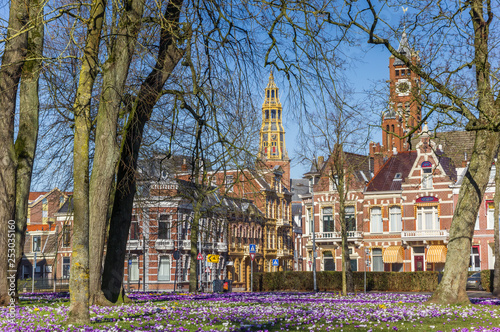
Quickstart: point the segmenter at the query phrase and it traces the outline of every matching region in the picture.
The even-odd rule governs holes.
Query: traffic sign
[[[257,254],[251,252],[250,255],[251,260],[253,261],[255,259],[255,255]]]
[[[210,269],[208,266],[205,270],[206,273],[210,273]]]
[[[250,244],[249,247],[249,252],[252,253],[256,253],[256,245],[254,244]]]
[[[207,255],[207,261],[213,263],[219,263],[219,255]]]
[[[272,265],[275,266],[279,266],[279,260],[277,259],[273,259],[272,261]]]
[[[203,255],[200,253],[198,253],[197,260],[203,260]]]

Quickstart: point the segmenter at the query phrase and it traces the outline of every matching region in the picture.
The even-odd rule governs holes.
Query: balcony
[[[449,238],[449,234],[448,230],[417,230],[415,231],[403,231],[401,234],[401,238],[403,242],[416,241],[423,241],[424,243],[427,241],[442,241],[447,244]]]
[[[290,226],[289,222],[288,221],[283,219],[284,218],[278,218],[276,222],[276,226],[280,227],[285,226]]]
[[[277,252],[277,256],[280,257],[289,256],[290,254],[290,250],[288,249],[278,249]]]
[[[337,245],[340,245],[341,240],[342,242],[341,232],[319,232],[315,234],[316,239],[316,243],[325,243],[332,242]],[[348,242],[354,242],[356,246],[357,245],[361,245],[361,241],[363,237],[362,232],[360,231],[348,231],[347,234],[347,238]],[[312,241],[312,236],[310,236],[310,240]]]
[[[174,248],[174,240],[170,239],[159,239],[155,241],[155,249],[158,250],[173,250]]]
[[[218,242],[216,245],[216,250],[220,252],[226,252],[228,251],[228,247],[226,243],[222,242]]]
[[[131,250],[142,250],[143,248],[143,241],[142,239],[140,240],[128,240],[126,248],[128,250],[126,251]]]
[[[181,249],[186,250],[190,250],[191,248],[191,240],[182,240],[181,243]]]

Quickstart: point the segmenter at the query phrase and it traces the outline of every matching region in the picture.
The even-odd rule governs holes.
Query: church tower
[[[271,71],[268,84],[265,90],[264,102],[262,108],[262,125],[260,131],[259,158],[270,170],[279,166],[284,170],[283,176],[288,186],[290,177],[290,160],[286,149],[285,140],[285,133],[282,122],[282,106],[279,99],[279,90],[274,81],[273,73]]]
[[[400,60],[391,55],[389,59],[390,83],[390,101],[388,109],[383,115],[382,124],[382,143],[381,152],[384,157],[392,156],[394,149],[398,152],[404,151],[408,151],[412,148],[408,142],[408,138],[401,138],[412,130],[417,127],[417,129],[412,136],[416,137],[421,130],[418,125],[421,119],[421,102],[419,93],[420,83],[420,77],[412,71]],[[409,47],[407,35],[403,32],[398,51],[402,54],[408,57],[413,64],[417,64],[419,60],[418,54]]]

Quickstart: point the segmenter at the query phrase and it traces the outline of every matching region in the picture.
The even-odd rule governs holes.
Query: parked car
[[[475,289],[480,291],[484,290],[483,289],[481,282],[481,273],[479,272],[477,272],[468,277],[466,289]]]

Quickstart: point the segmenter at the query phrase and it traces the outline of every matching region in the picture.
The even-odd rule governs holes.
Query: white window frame
[[[379,271],[384,271],[383,254],[383,250],[380,248],[374,248],[371,250],[372,262],[372,271],[376,271],[381,272]],[[380,269],[376,269],[376,265],[381,265],[381,267]],[[376,263],[376,259],[377,261],[379,263]],[[375,253],[376,251],[376,255]]]
[[[423,168],[422,169],[422,176],[421,189],[433,189],[433,180],[432,167],[425,167]]]
[[[233,175],[226,175],[225,178],[225,187],[227,192],[233,192],[234,186],[234,179]]]
[[[440,230],[440,225],[438,213],[438,205],[433,205],[431,206],[417,206],[417,219],[416,230]],[[427,220],[427,219],[423,217],[428,215],[431,214],[431,220]]]
[[[131,258],[131,263],[133,263],[128,266],[129,271],[128,275],[130,279],[130,281],[138,281],[139,279],[139,257],[137,256],[135,256]]]
[[[382,208],[380,207],[375,206],[370,209],[370,233],[383,233],[383,225],[382,212]],[[374,217],[379,217],[378,224],[376,224],[377,220],[376,221]],[[373,212],[377,211],[380,213],[375,213]]]
[[[158,281],[171,281],[171,257],[168,255],[162,255],[158,256]],[[168,262],[168,266],[166,271],[164,271],[164,267],[162,265],[162,259],[166,259]]]
[[[41,252],[42,237],[39,235],[34,235],[32,239],[32,251],[35,252]],[[35,244],[37,244],[36,248],[35,245]],[[34,240],[37,239],[37,241]]]
[[[321,209],[321,228],[322,232],[327,232],[325,229],[325,219],[324,221],[325,216],[331,216],[332,228],[331,230],[328,230],[328,232],[334,232],[335,230],[334,213],[333,206],[322,206]],[[331,213],[325,214],[325,209],[331,209]]]
[[[392,232],[401,232],[402,230],[402,218],[401,207],[396,205],[389,207],[389,231]]]

